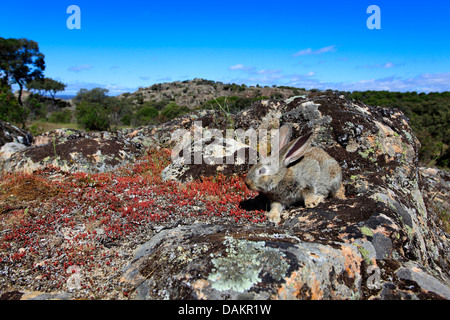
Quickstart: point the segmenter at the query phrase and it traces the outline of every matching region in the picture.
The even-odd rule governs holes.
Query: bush
[[[348,94],[349,97],[363,102],[370,105],[376,105],[388,108],[400,108],[410,120],[410,124],[421,144],[421,149],[419,153],[419,159],[423,165],[435,164],[442,166],[448,166],[448,150],[450,147],[450,130],[448,125],[450,117],[450,92],[432,93],[402,92],[376,91],[356,91]]]
[[[188,107],[184,106],[178,106],[176,103],[172,102],[168,104],[161,113],[162,115],[166,117],[170,120],[182,115],[190,112],[190,110]]]
[[[100,104],[98,103],[84,101],[77,104],[76,109],[77,115],[76,113],[77,122],[80,126],[87,130],[93,130],[104,131],[109,130],[110,126],[110,121],[107,110]]]
[[[71,123],[72,113],[69,109],[66,109],[62,111],[56,111],[51,114],[49,118],[49,122],[56,123]]]
[[[202,104],[198,109],[211,109],[215,110],[220,109],[224,109],[225,112],[230,113],[235,113],[240,111],[248,107],[255,101],[263,99],[268,97],[247,98],[235,96],[231,96],[227,97],[223,96],[215,99],[212,99]]]
[[[110,122],[113,125],[120,125],[122,124],[129,125],[131,120],[131,116],[133,109],[133,105],[129,99],[123,99],[115,97],[107,97],[102,104],[109,114]],[[124,120],[129,123],[124,123],[123,119]]]
[[[20,123],[24,124],[27,117],[29,111],[23,107],[18,104],[17,98],[13,94],[11,89],[7,86],[0,87],[0,120],[15,123]]]
[[[46,117],[46,113],[47,111],[45,103],[42,102],[39,95],[31,94],[26,98],[24,105],[28,110],[29,112],[28,114],[31,119],[37,119],[44,118]]]
[[[140,109],[136,112],[136,113],[134,117],[134,125],[141,126],[150,124],[154,124],[157,122],[156,120],[159,115],[159,111],[152,107],[145,107]]]

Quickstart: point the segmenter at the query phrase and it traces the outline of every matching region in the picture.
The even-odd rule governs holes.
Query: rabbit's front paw
[[[274,214],[272,211],[267,214],[267,216],[268,220],[276,224],[279,224],[281,222],[281,218],[279,213],[278,212],[274,212]]]
[[[283,209],[283,206],[279,203],[275,202],[271,204],[271,210],[266,215],[269,221],[274,222],[272,223],[279,224],[281,221],[281,213]]]

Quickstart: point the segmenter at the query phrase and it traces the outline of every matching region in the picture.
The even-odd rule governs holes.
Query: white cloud
[[[335,45],[330,45],[332,46],[325,47],[317,50],[312,53],[315,54],[320,54],[330,52],[334,52],[335,50],[336,52]]]
[[[85,70],[88,70],[94,68],[90,65],[81,65],[79,66],[73,66],[67,69],[69,70],[67,71],[78,72]]]
[[[301,50],[294,54],[295,58],[296,56],[309,55],[313,53],[311,52],[313,52],[311,48],[309,48]]]
[[[323,82],[311,79],[300,79],[304,82],[298,81],[295,83],[307,88],[332,89],[348,91],[383,90],[392,91],[399,91],[403,92],[407,91],[426,92],[441,92],[450,90],[450,72],[446,73],[422,74],[409,78],[403,78],[394,76],[376,79],[364,79],[352,82],[343,83]]]
[[[308,55],[317,55],[329,52],[336,52],[335,45],[331,45],[331,46],[324,47],[316,50],[314,50],[311,48],[304,49],[299,51],[293,55],[294,57]]]
[[[266,75],[277,74],[281,73],[281,70],[269,70],[264,69],[256,71],[256,74],[260,74],[261,75],[265,74]],[[252,73],[254,73],[253,71]]]
[[[377,69],[387,69],[399,66],[391,62],[387,62],[383,64],[377,64],[365,65],[361,67],[362,66],[357,67],[358,69],[360,68]]]
[[[386,69],[391,68],[396,66],[392,63],[390,62],[387,62],[387,63],[383,65],[383,69],[384,68]]]
[[[232,70],[243,70],[245,68],[243,64],[235,64],[237,65],[230,66],[229,69]]]
[[[426,73],[407,78],[396,76],[364,79],[348,82],[332,82],[321,80],[316,78],[317,75],[313,70],[303,74],[285,74],[281,71],[270,73],[266,71],[264,73],[252,72],[245,72],[242,77],[226,80],[224,81],[231,81],[237,83],[244,83],[248,85],[253,85],[257,84],[264,85],[284,85],[310,89],[315,88],[323,90],[328,89],[348,91],[382,90],[393,91],[400,91],[435,92],[450,91],[450,72],[446,73]],[[392,68],[391,64],[385,64],[380,67]]]
[[[230,66],[229,69],[232,70],[236,71],[236,70],[240,71],[253,75],[270,75],[277,74],[281,73],[281,70],[277,70],[265,69],[257,70],[257,68],[252,66],[245,66],[242,64],[238,64],[236,65]]]

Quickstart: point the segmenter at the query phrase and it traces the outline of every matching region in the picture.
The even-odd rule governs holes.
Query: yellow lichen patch
[[[273,299],[280,300],[287,300],[298,299],[301,293],[304,283],[300,272],[294,271],[290,276],[290,277],[285,278],[285,283],[279,288],[276,296],[272,297]]]
[[[323,297],[323,290],[321,290],[320,282],[316,280],[316,279],[314,275],[312,275],[313,278],[311,282],[311,299],[314,300],[321,300]]]
[[[341,248],[342,254],[345,260],[344,263],[345,269],[348,273],[349,277],[354,278],[359,272],[362,259],[359,255],[354,252],[351,248],[347,246],[344,246]]]
[[[196,281],[195,281],[192,286],[196,293],[199,300],[206,300],[207,298],[203,292],[203,289],[207,287],[209,284],[209,282],[205,279],[200,279]]]

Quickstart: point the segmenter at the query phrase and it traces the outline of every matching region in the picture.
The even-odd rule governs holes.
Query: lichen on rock
[[[274,280],[279,281],[283,278],[288,268],[288,264],[284,261],[284,254],[275,249],[265,247],[264,241],[255,242],[244,240],[237,240],[231,237],[227,237],[223,243],[226,247],[225,256],[220,255],[212,259],[213,267],[212,273],[208,276],[208,280],[212,282],[212,288],[220,291],[233,290],[237,292],[243,292],[250,289],[253,285],[261,281],[260,274],[263,272],[271,276]]]

